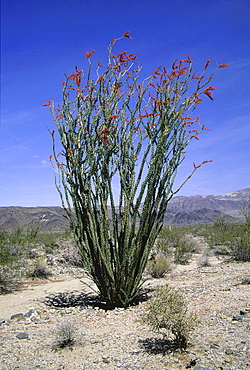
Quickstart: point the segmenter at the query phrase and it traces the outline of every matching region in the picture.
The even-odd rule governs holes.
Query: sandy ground
[[[196,262],[199,255],[194,255],[189,265],[176,265],[164,279],[151,279],[144,284],[152,290],[158,286],[167,284],[184,289],[189,309],[197,314],[200,324],[194,334],[193,342],[185,353],[151,354],[147,347],[156,336],[148,327],[144,327],[138,322],[138,318],[144,308],[145,302],[126,310],[118,309],[107,311],[98,309],[73,307],[68,308],[58,307],[48,307],[43,303],[46,296],[66,292],[78,294],[83,291],[90,291],[82,281],[90,282],[86,277],[67,275],[59,275],[47,280],[27,280],[22,290],[12,293],[0,296],[0,319],[6,320],[0,327],[0,370],[32,370],[38,368],[42,370],[53,370],[132,369],[156,370],[161,369],[170,370],[185,369],[188,363],[194,363],[218,369],[229,370],[250,370],[250,284],[242,284],[242,279],[250,274],[250,262],[240,263],[225,261],[221,258],[210,257],[210,266],[198,268]],[[63,319],[74,320],[77,324],[80,332],[84,333],[71,351],[65,348],[56,352],[52,351],[50,337],[58,322]],[[16,320],[9,320],[12,315],[29,311],[31,307],[35,307],[39,315],[37,321],[32,321],[28,319]],[[19,340],[17,336],[20,332],[27,333],[28,339]],[[245,313],[238,321],[233,318]]]

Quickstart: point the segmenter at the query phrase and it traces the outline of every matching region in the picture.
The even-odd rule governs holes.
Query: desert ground
[[[200,254],[194,254],[187,265],[173,265],[171,269],[163,278],[157,279],[150,278],[143,285],[149,299],[153,296],[156,288],[166,284],[183,290],[189,310],[196,314],[199,324],[192,335],[187,350],[173,350],[170,345],[162,345],[161,336],[139,321],[140,316],[147,302],[143,301],[126,309],[119,308],[109,311],[94,305],[94,301],[85,300],[94,294],[90,288],[92,282],[83,274],[82,269],[74,267],[66,270],[57,270],[47,279],[26,279],[19,290],[0,296],[0,370],[29,370],[38,369],[47,370],[136,369],[166,369],[171,370],[191,368],[202,369],[245,370],[250,369],[250,286],[249,282],[250,262],[236,262],[224,257],[209,256],[209,266],[198,267],[197,260]],[[73,331],[74,343],[64,348],[58,348],[58,339],[68,327]]]

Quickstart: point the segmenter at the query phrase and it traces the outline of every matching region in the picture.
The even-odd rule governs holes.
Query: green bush
[[[36,223],[30,226],[26,229],[26,242],[30,243],[34,242],[37,237],[38,234],[40,229],[40,223]]]
[[[244,207],[242,211],[245,218],[245,224],[244,222],[245,230],[246,232],[250,233],[250,203],[245,207]]]
[[[176,347],[186,349],[191,332],[197,324],[197,320],[193,314],[188,312],[183,296],[180,290],[177,290],[168,286],[160,287],[156,292],[156,296],[146,304],[145,312],[141,315],[142,322],[150,326],[153,330],[162,335],[165,340],[168,336],[170,333],[174,338],[176,345]]]
[[[20,245],[20,231],[19,229],[15,229],[12,233],[2,228],[0,230],[0,267],[5,269],[13,267],[13,263],[20,259],[20,258],[24,252],[24,249],[22,245]]]
[[[250,261],[250,240],[249,223],[249,219],[248,210],[244,212],[245,218],[245,222],[237,223],[230,223],[224,219],[219,219],[215,221],[212,225],[204,225],[200,230],[206,241],[215,254],[224,254],[229,255],[238,261]]]
[[[20,227],[17,228],[12,231],[9,231],[3,228],[0,228],[0,293],[6,293],[15,289],[19,286],[18,282],[18,278],[25,272],[26,268],[26,263],[25,258],[28,254],[28,242],[34,241],[38,231],[38,227],[32,226],[27,229]]]
[[[246,232],[241,236],[241,237],[235,240],[231,248],[231,253],[234,259],[240,261],[245,261],[243,262],[250,261],[250,234]]]
[[[158,239],[157,238],[155,249],[158,253],[162,253],[172,257],[176,263],[186,263],[190,257],[192,252],[195,248],[195,245],[193,239],[189,237],[190,232],[188,227],[179,226],[181,227],[171,227],[162,229]]]
[[[175,246],[174,255],[174,259],[176,263],[184,264],[187,263],[191,255],[191,250],[190,246],[185,239],[180,238],[176,244]]]
[[[155,278],[161,278],[170,270],[171,266],[169,259],[164,254],[160,253],[161,254],[153,255],[152,257],[148,262],[147,266],[147,270],[152,277]]]

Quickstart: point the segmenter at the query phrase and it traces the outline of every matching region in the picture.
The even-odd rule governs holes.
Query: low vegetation
[[[53,328],[52,337],[53,335],[52,345],[52,349],[54,350],[58,350],[58,349],[67,347],[72,348],[72,347],[76,341],[78,328],[75,322],[69,319],[63,319]]]
[[[169,345],[169,338],[173,337],[172,341],[176,348],[186,349],[190,335],[197,323],[195,316],[191,313],[188,312],[182,292],[168,286],[164,286],[159,288],[156,292],[155,297],[148,302],[141,318],[143,323],[148,325],[156,332],[162,335],[166,341],[166,345]]]
[[[7,293],[16,289],[20,285],[22,278],[47,278],[53,274],[50,270],[51,266],[57,263],[64,265],[81,265],[80,257],[74,244],[69,230],[59,233],[48,233],[44,234],[39,232],[37,225],[32,226],[34,227],[24,228],[19,227],[10,231],[0,227],[0,293]]]
[[[145,277],[161,278],[170,272],[174,265],[187,263],[195,253],[198,268],[210,266],[209,257],[214,254],[221,254],[236,261],[250,261],[250,232],[249,221],[247,212],[245,222],[235,224],[231,224],[223,219],[219,219],[208,225],[171,226],[163,228],[155,243],[148,261]],[[7,293],[17,288],[22,279],[42,279],[51,277],[53,271],[61,271],[65,268],[70,270],[74,267],[84,269],[84,265],[69,229],[61,233],[50,233],[44,234],[36,230],[20,228],[10,231],[0,228],[0,293]],[[163,286],[157,290],[153,296],[145,305],[145,309],[141,321],[164,338],[157,342],[171,347],[185,349],[188,345],[189,338],[197,323],[195,317],[188,312],[183,293],[168,286]],[[74,323],[64,321],[59,323],[54,333],[53,349],[72,347],[76,339],[76,327]]]
[[[249,208],[244,211],[245,218],[245,222],[232,224],[223,219],[218,219],[211,224],[203,225],[175,226],[164,227],[161,231],[152,250],[147,266],[146,273],[150,275],[154,278],[160,278],[170,271],[174,264],[179,264],[188,263],[194,253],[198,253],[197,263],[198,267],[209,266],[209,258],[212,254],[219,255],[224,255],[237,261],[250,261],[250,235]],[[44,233],[40,232],[38,226],[34,225],[33,227],[25,228],[16,228],[12,232],[0,227],[0,293],[5,293],[15,288],[21,277],[40,278],[47,278],[51,276],[52,272],[50,271],[54,265],[71,266],[84,269],[84,265],[79,251],[76,246],[70,230],[66,230],[60,233]],[[203,247],[201,247],[200,239],[202,241]]]

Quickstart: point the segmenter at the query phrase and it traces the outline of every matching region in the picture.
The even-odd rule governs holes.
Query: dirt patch
[[[163,279],[151,279],[145,283],[145,287],[153,292],[157,286],[168,284],[183,289],[189,310],[196,313],[200,323],[196,330],[187,350],[183,352],[160,351],[154,352],[149,350],[160,343],[160,338],[147,327],[140,324],[138,320],[146,302],[126,309],[116,309],[109,311],[82,304],[73,306],[62,307],[45,304],[45,298],[61,294],[77,295],[83,293],[88,294],[92,291],[82,281],[91,282],[85,277],[66,275],[58,276],[56,280],[32,280],[22,291],[0,296],[0,318],[3,322],[0,327],[0,370],[14,369],[31,370],[36,368],[50,370],[66,369],[70,370],[95,369],[166,369],[170,370],[181,369],[197,364],[217,369],[230,370],[234,369],[243,370],[250,369],[250,334],[250,284],[243,283],[244,277],[249,276],[250,263],[225,262],[217,257],[210,257],[210,266],[198,268],[196,261],[199,255],[195,255],[188,265],[178,265]],[[62,348],[57,351],[52,351],[55,333],[59,323],[72,321],[77,330],[74,344],[71,348]],[[12,320],[11,315],[24,314]],[[26,315],[34,308],[35,315]]]

